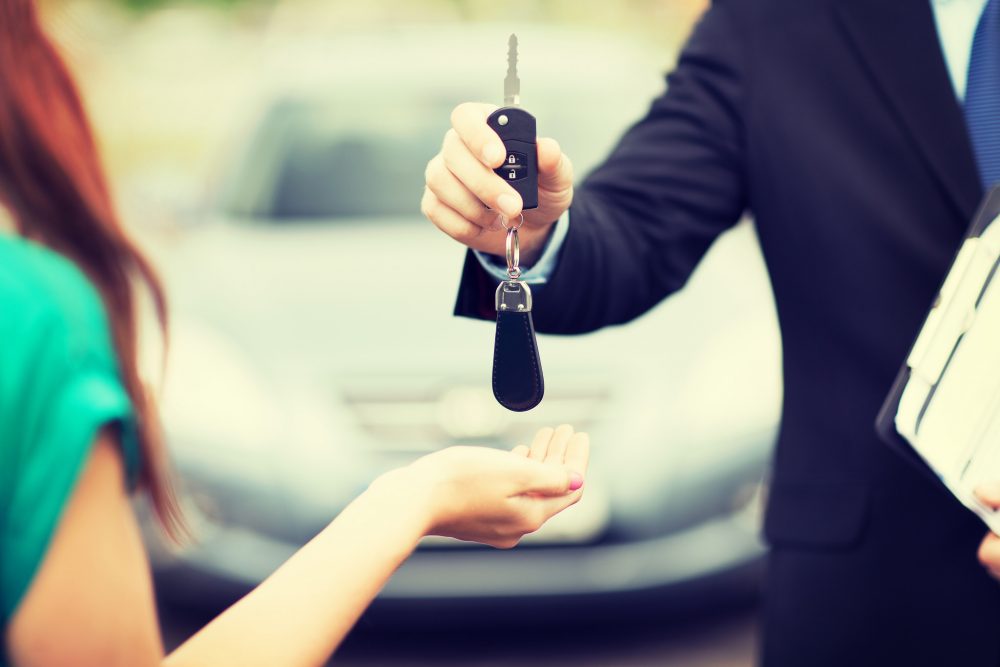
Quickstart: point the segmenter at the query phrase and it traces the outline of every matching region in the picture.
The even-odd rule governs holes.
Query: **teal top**
[[[99,430],[110,422],[121,425],[122,446],[130,483],[136,479],[139,457],[132,407],[121,380],[105,311],[96,290],[74,263],[51,251],[21,238],[0,233],[0,634],[5,637],[7,625],[35,575]],[[7,665],[6,650],[0,650],[0,666]]]

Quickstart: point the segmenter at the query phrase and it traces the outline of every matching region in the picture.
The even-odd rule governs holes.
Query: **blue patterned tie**
[[[982,182],[986,189],[1000,182],[1000,0],[989,0],[978,23],[972,46],[964,108],[969,131]]]

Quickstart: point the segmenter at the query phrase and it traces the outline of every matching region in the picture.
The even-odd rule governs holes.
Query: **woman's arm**
[[[319,665],[324,663],[389,577],[413,550],[428,524],[426,504],[415,499],[412,504],[406,504],[404,494],[394,495],[392,489],[377,486],[356,499],[338,518],[293,556],[258,587],[222,614],[169,656],[164,664],[173,667],[211,665]]]
[[[6,644],[15,667],[86,667],[104,665],[111,667],[144,667],[158,664],[163,653],[156,617],[153,589],[147,560],[136,521],[125,491],[124,469],[117,440],[109,430],[98,436],[88,461],[79,478],[40,567],[8,626]]]
[[[563,427],[541,431],[530,448],[516,454],[481,448],[450,448],[381,477],[325,529],[252,592],[223,613],[162,662],[167,665],[313,666],[323,664],[395,569],[406,559],[424,534],[441,534],[508,547],[577,500],[588,457],[587,436]],[[150,666],[160,664],[162,653],[156,622],[148,564],[124,489],[122,467],[115,440],[106,434],[99,438],[42,566],[9,628],[8,645],[18,667]]]

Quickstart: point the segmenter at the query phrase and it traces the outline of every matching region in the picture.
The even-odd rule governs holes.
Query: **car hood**
[[[222,221],[197,230],[176,249],[169,262],[168,281],[175,309],[223,331],[256,361],[272,371],[310,375],[325,374],[340,378],[384,372],[394,374],[437,374],[446,369],[476,376],[488,370],[492,353],[492,325],[452,317],[463,258],[463,251],[427,224],[415,220],[268,225]],[[542,344],[546,362],[554,366],[580,366],[572,346]],[[634,347],[616,350],[617,362],[651,353]]]
[[[345,377],[376,374],[464,373],[479,378],[491,368],[493,325],[452,316],[464,251],[422,220],[375,220],[367,221],[275,225],[223,220],[195,230],[173,248],[165,264],[174,309],[220,330],[270,372]],[[540,336],[540,349],[547,370],[621,372],[659,362],[669,365],[690,357],[690,349],[703,347],[706,327],[754,318],[761,298],[746,299],[739,285],[747,270],[757,270],[751,258],[727,258],[728,271],[707,271],[697,291],[712,293],[713,304],[698,303],[697,295],[681,294],[636,326],[573,338]],[[668,342],[654,320],[673,320]]]

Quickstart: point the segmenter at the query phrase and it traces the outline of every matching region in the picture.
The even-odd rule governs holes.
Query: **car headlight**
[[[602,458],[602,471],[614,481],[613,496],[615,534],[628,539],[660,535],[731,513],[746,505],[764,476],[780,421],[781,389],[779,351],[768,322],[750,322],[721,331],[698,347],[682,366],[672,367],[666,380],[663,373],[649,374],[633,382],[621,410],[621,423],[608,425],[614,435],[601,434],[602,442],[613,436],[617,448]]]
[[[276,398],[272,396],[248,357],[241,353],[235,344],[211,328],[189,320],[177,319],[171,327],[169,355],[160,400],[161,416],[171,444],[182,448],[188,443],[212,443],[212,450],[237,448],[245,459],[264,452],[280,435],[282,418]],[[198,456],[210,455],[210,451],[199,451]]]

